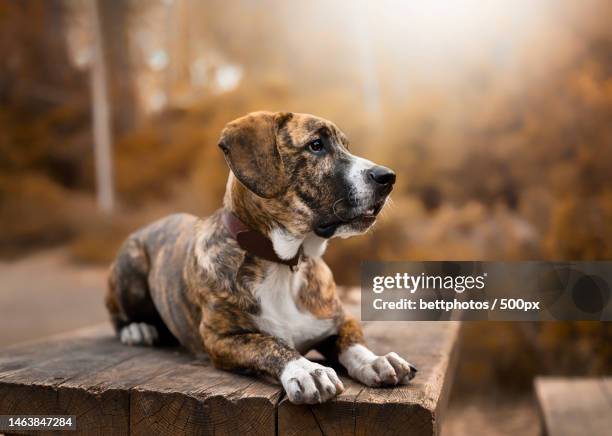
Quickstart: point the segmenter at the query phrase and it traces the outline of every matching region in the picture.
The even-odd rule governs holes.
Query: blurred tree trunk
[[[91,68],[92,108],[94,147],[94,159],[96,174],[97,201],[100,209],[106,213],[111,213],[114,207],[114,200],[112,167],[111,146],[112,142],[110,104],[109,100],[106,57],[104,55],[105,37],[102,28],[99,11],[101,2],[97,2],[91,6],[91,18],[93,38],[93,52]]]
[[[168,63],[165,69],[165,93],[168,105],[174,105],[178,90],[178,96],[181,96],[182,87],[191,90],[191,72],[190,70],[192,62],[191,50],[192,36],[190,32],[190,23],[194,16],[192,4],[184,0],[176,0],[168,6],[168,10],[166,16],[166,53],[168,57]]]
[[[66,2],[61,0],[40,0],[18,1],[0,0],[0,113],[0,157],[2,171],[28,171],[48,178],[49,183],[55,183],[70,188],[87,186],[89,179],[83,163],[90,157],[90,142],[85,138],[89,127],[87,115],[90,105],[87,92],[88,86],[87,74],[75,67],[70,57],[65,30],[69,11]]]
[[[22,106],[29,105],[52,105],[61,103],[66,99],[65,90],[79,81],[79,73],[70,61],[64,32],[65,24],[66,7],[63,1],[55,0],[42,0],[23,2],[13,2],[0,0],[0,61],[0,98],[4,102]]]
[[[99,20],[103,54],[109,86],[110,99],[113,110],[113,130],[115,134],[120,135],[130,131],[137,123],[139,111],[134,82],[135,73],[131,59],[129,37],[129,22],[131,3],[127,1],[94,0],[96,5]]]

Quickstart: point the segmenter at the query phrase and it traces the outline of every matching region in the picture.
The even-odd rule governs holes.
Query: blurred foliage
[[[427,68],[437,52],[409,55],[419,50],[418,37],[395,37],[392,23],[373,26],[368,35],[354,8],[331,7],[321,0],[290,5],[272,0],[260,4],[242,1],[175,1],[169,20],[155,18],[170,2],[131,3],[115,10],[108,1],[101,10],[104,35],[122,34],[106,46],[114,117],[114,167],[119,206],[112,216],[101,215],[95,209],[89,82],[87,65],[76,63],[74,29],[88,29],[85,3],[54,0],[0,1],[0,216],[0,254],[6,257],[26,254],[49,244],[67,243],[75,261],[108,263],[126,234],[167,212],[186,211],[206,216],[220,206],[228,171],[216,144],[223,124],[254,109],[289,110],[314,113],[335,121],[351,138],[353,152],[396,169],[399,179],[390,204],[370,235],[332,243],[325,257],[340,284],[358,284],[360,262],[367,259],[404,260],[522,260],[526,259],[583,260],[612,259],[612,28],[608,25],[612,7],[608,2],[536,2],[555,7],[542,21],[526,22],[513,33],[502,28],[502,42],[480,38],[474,52],[449,53]],[[612,360],[610,326],[600,323],[558,323],[533,326],[468,324],[460,383],[495,380],[509,385],[526,386],[532,373],[609,373]],[[169,64],[162,72],[150,70],[150,54],[134,49],[135,42],[161,39],[171,49]],[[243,71],[237,87],[219,89],[219,72],[230,63]],[[165,103],[154,111],[143,104],[161,94]],[[514,43],[530,36],[512,56],[503,57]],[[463,48],[443,40],[447,51]]]
[[[468,392],[486,392],[496,385],[511,391],[523,391],[532,387],[532,375],[541,374],[564,376],[586,376],[609,375],[612,370],[612,323],[581,321],[579,322],[553,322],[531,323],[505,322],[474,322],[464,323],[463,332],[463,343],[459,365],[459,375],[456,379],[456,386],[459,391]]]

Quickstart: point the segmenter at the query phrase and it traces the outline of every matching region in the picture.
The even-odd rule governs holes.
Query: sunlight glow
[[[525,42],[549,4],[545,1],[528,1],[524,0],[506,1],[495,0],[487,1],[465,0],[412,0],[406,1],[384,0],[368,6],[369,21],[374,33],[392,54],[401,58],[424,61],[437,68],[441,64],[449,66],[460,66],[474,55],[488,50],[498,56],[510,55]]]

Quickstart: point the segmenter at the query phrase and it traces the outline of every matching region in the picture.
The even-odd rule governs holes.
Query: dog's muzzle
[[[381,166],[374,166],[366,171],[366,183],[371,194],[366,198],[360,198],[355,194],[350,191],[348,196],[339,199],[335,201],[332,207],[332,216],[328,219],[321,220],[314,228],[315,233],[320,237],[329,238],[333,235],[338,227],[342,225],[354,225],[359,228],[365,229],[373,224],[378,214],[382,209],[388,196],[392,190],[396,179],[396,175],[391,169]]]

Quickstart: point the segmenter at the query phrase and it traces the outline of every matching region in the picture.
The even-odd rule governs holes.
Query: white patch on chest
[[[261,310],[260,314],[254,317],[255,322],[260,330],[283,340],[303,354],[314,345],[329,336],[336,333],[336,327],[333,319],[319,319],[306,310],[301,310],[297,305],[299,291],[305,284],[302,268],[293,274],[288,266],[277,264],[271,264],[262,282],[256,285],[253,292],[260,303]]]
[[[306,256],[317,258],[323,255],[327,247],[328,240],[323,238],[319,237],[313,233],[309,233],[304,240],[303,245],[303,251]]]
[[[272,242],[274,250],[281,259],[291,259],[296,255],[304,239],[296,237],[281,229],[275,228],[270,233],[269,237]]]

